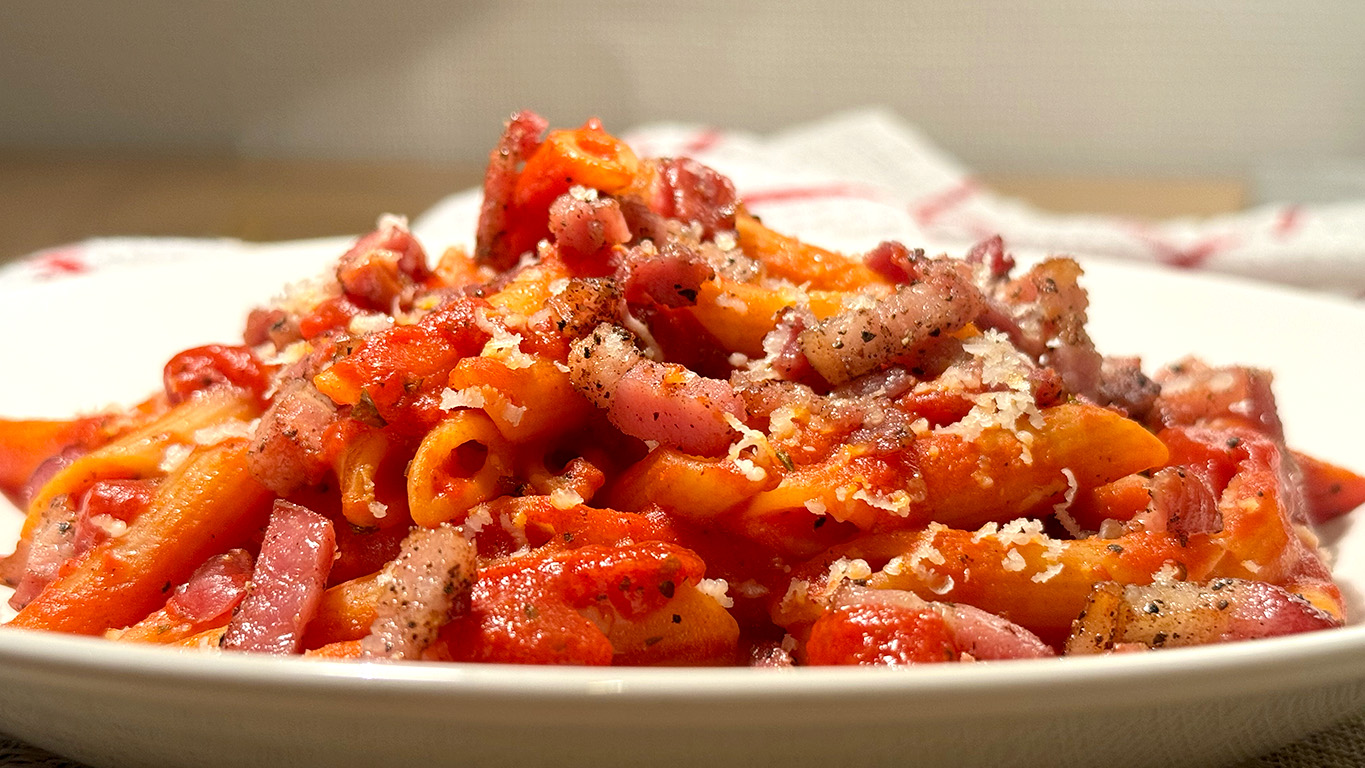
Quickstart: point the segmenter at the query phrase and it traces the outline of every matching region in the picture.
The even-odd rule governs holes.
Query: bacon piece
[[[944,618],[953,634],[959,650],[979,661],[1030,658],[1041,658],[1055,656],[1055,651],[1035,635],[1022,627],[1002,617],[963,603],[931,603]]]
[[[556,198],[549,208],[549,228],[561,257],[577,273],[600,275],[606,272],[609,250],[612,246],[628,242],[632,236],[618,202],[611,198],[599,198],[594,191],[582,194],[572,191]]]
[[[618,284],[613,280],[602,278],[571,278],[562,291],[549,299],[549,306],[553,313],[558,316],[557,329],[567,337],[581,337],[603,323],[616,323],[620,318],[621,299]]]
[[[25,509],[43,486],[47,484],[56,474],[82,456],[89,452],[88,448],[79,444],[73,444],[62,449],[57,453],[43,460],[33,470],[17,499],[11,499],[19,509]]]
[[[302,338],[299,329],[297,319],[279,307],[256,307],[249,312],[243,334],[245,343],[253,347],[269,342],[274,344],[280,350],[289,344]]]
[[[153,484],[144,480],[96,480],[76,504],[66,495],[59,495],[44,509],[31,536],[20,540],[15,552],[0,562],[0,580],[16,589],[9,602],[16,611],[23,607],[56,577],[68,559],[81,557],[109,536],[108,526],[116,521],[131,522],[152,497]],[[34,475],[43,482],[73,460],[65,452],[43,463]],[[71,449],[70,456],[81,456],[83,449]]]
[[[410,297],[415,287],[431,276],[425,252],[401,219],[385,217],[376,230],[362,237],[339,259],[335,275],[345,294],[361,306],[380,311],[391,311],[399,300]]]
[[[499,270],[504,270],[514,265],[521,256],[512,240],[509,228],[513,194],[522,164],[540,146],[540,138],[549,125],[545,119],[530,111],[522,111],[512,116],[498,144],[491,153],[484,181],[484,196],[476,232],[475,258],[481,263],[488,264]]]
[[[568,361],[572,383],[577,390],[607,412],[607,419],[624,433],[643,440],[651,440],[692,454],[711,455],[723,453],[736,434],[725,418],[727,414],[742,420],[745,414],[743,402],[728,382],[702,377],[677,364],[658,363],[645,359],[636,348],[631,334],[618,326],[603,325],[572,345]]]
[[[577,341],[571,347],[568,360],[572,385],[599,408],[608,409],[613,405],[615,391],[621,378],[644,359],[635,345],[633,335],[619,326],[604,323],[593,329],[592,333]]]
[[[74,556],[81,556],[111,536],[123,526],[123,531],[150,502],[155,492],[155,484],[147,480],[98,480],[81,497],[78,508],[74,540]]]
[[[380,596],[370,633],[361,641],[361,656],[366,658],[417,659],[450,619],[454,610],[467,602],[477,574],[476,548],[459,530],[446,523],[434,529],[416,528],[404,539],[398,557],[387,565],[379,577]]]
[[[668,240],[658,247],[647,241],[627,250],[617,273],[617,280],[623,287],[623,293],[628,303],[637,306],[655,305],[672,308],[695,305],[697,296],[702,284],[714,276],[714,270],[698,251],[680,240]]]
[[[1161,391],[1150,410],[1148,421],[1154,427],[1190,426],[1217,420],[1232,420],[1246,425],[1278,442],[1283,442],[1283,431],[1271,385],[1272,377],[1269,372],[1242,366],[1212,367],[1196,359],[1188,358],[1157,372],[1156,379],[1161,385]]]
[[[917,263],[924,259],[925,253],[923,249],[910,249],[898,241],[882,241],[864,256],[864,262],[868,267],[894,283],[909,283],[918,275]]]
[[[15,585],[15,590],[9,601],[11,607],[19,611],[57,577],[61,564],[75,554],[75,532],[77,513],[68,496],[59,495],[43,510],[29,540],[26,553],[22,547],[6,560],[6,582]]]
[[[1186,543],[1191,535],[1202,533],[1217,533],[1223,529],[1223,520],[1214,491],[1207,480],[1197,472],[1178,467],[1167,467],[1154,473],[1148,486],[1152,502],[1150,510],[1136,518],[1147,530],[1160,531],[1165,530],[1178,536],[1182,544]]]
[[[997,311],[984,313],[979,323],[986,327],[993,327],[1005,332],[1020,350],[1057,370],[1070,392],[1103,403],[1100,393],[1102,359],[1086,330],[1088,296],[1078,281],[1083,271],[1071,258],[1052,258],[1038,264],[1019,277],[1000,285],[993,291],[991,304]]]
[[[276,396],[256,427],[248,454],[248,465],[253,475],[264,485],[279,495],[286,495],[305,485],[318,481],[329,468],[322,450],[327,429],[336,418],[336,408],[330,399],[324,395],[307,378],[289,381]]]
[[[1297,595],[1269,583],[1236,579],[1220,579],[1204,584],[1178,582],[1140,586],[1107,582],[1096,585],[1083,612],[1074,624],[1067,645],[1067,654],[1089,654],[1107,651],[1125,644],[1138,643],[1150,648],[1176,647],[1245,640],[1291,634],[1341,626],[1341,622]]]
[[[883,370],[863,375],[832,389],[830,393],[831,397],[844,399],[863,398],[894,400],[909,392],[917,382],[916,378],[901,366],[893,366]]]
[[[197,624],[206,624],[227,615],[239,604],[246,594],[253,567],[252,558],[248,552],[238,547],[225,553],[211,557],[197,568],[187,582],[177,587],[167,602],[167,611],[180,619]]]
[[[969,263],[975,265],[984,265],[986,269],[985,279],[989,282],[998,282],[1007,279],[1016,265],[1015,259],[1005,251],[1003,238],[999,234],[974,244],[963,259]]]
[[[672,308],[656,304],[648,307],[636,306],[633,319],[645,324],[654,346],[663,359],[681,365],[702,376],[720,380],[729,380],[735,371],[731,351],[686,307]]]
[[[699,376],[680,366],[642,361],[618,382],[615,399],[608,411],[608,419],[625,433],[646,440],[653,440],[689,453],[704,455],[722,454],[736,435],[723,416],[728,414],[742,420],[745,414],[742,402],[727,382]]]
[[[785,407],[805,409],[812,413],[817,412],[823,407],[825,400],[822,396],[816,395],[810,387],[799,383],[768,378],[751,379],[743,370],[731,377],[737,393],[743,401],[747,412],[751,417],[758,419],[769,419],[776,410]]]
[[[1065,391],[1064,385],[1059,374],[1052,368],[1044,366],[1031,368],[1028,372],[1028,379],[1036,404],[1041,409],[1064,402]]]
[[[110,536],[108,527],[116,522],[128,523],[146,506],[153,493],[153,485],[147,480],[97,480],[81,497],[78,504],[73,505],[69,496],[57,496],[43,512],[30,539],[21,541],[15,553],[6,558],[0,572],[5,582],[16,587],[9,604],[17,610],[22,608],[59,575],[63,564],[72,558],[81,557]]]
[[[806,383],[823,388],[828,384],[816,372],[801,346],[801,334],[817,323],[809,308],[785,307],[777,313],[774,328],[763,337],[762,346],[765,355],[763,362],[766,368],[782,380]]]
[[[250,588],[228,624],[221,645],[228,649],[285,655],[300,653],[304,629],[316,614],[335,553],[335,534],[330,520],[301,506],[282,500],[276,500],[252,576]]]
[[[245,390],[262,401],[268,384],[265,370],[250,347],[215,345],[207,345],[180,352],[167,363],[163,372],[164,387],[171,404],[181,403],[196,392],[215,387],[230,386]]]
[[[933,259],[920,264],[921,280],[897,288],[895,293],[867,308],[855,308],[830,317],[801,332],[799,339],[802,350],[816,371],[829,382],[836,385],[899,360],[910,358],[941,337],[959,330],[974,319],[984,307],[983,297],[970,279],[966,265],[948,259]]]
[[[1098,400],[1101,404],[1120,407],[1133,419],[1142,421],[1151,410],[1161,391],[1161,386],[1142,372],[1139,357],[1104,357],[1101,362],[1100,375],[1097,390]]]
[[[654,171],[653,183],[644,195],[644,202],[650,212],[662,217],[700,225],[702,239],[713,238],[718,232],[734,230],[738,199],[733,185],[728,178],[707,166],[690,158],[663,158],[647,161]],[[636,230],[642,238],[647,235],[657,238],[659,226],[650,227],[643,222],[645,231]]]

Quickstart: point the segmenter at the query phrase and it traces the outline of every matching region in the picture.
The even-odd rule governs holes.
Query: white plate
[[[452,665],[371,665],[193,654],[0,629],[0,729],[90,763],[113,765],[488,765],[825,764],[972,765],[1102,764],[1116,766],[1213,764],[1262,753],[1365,707],[1365,625],[1343,630],[1249,643],[1114,657],[886,669],[547,669]],[[159,384],[160,365],[179,348],[236,338],[246,306],[268,297],[276,284],[315,272],[340,246],[331,242],[240,249],[234,256],[155,265],[124,264],[87,275],[22,286],[0,280],[0,362],[0,410],[9,415],[65,415],[78,409],[136,400]],[[1089,262],[1093,333],[1106,353],[1141,353],[1153,364],[1194,352],[1216,362],[1242,361],[1273,368],[1293,445],[1360,470],[1365,418],[1357,393],[1365,372],[1357,341],[1365,335],[1365,311],[1355,305],[1221,278]],[[1345,521],[1327,529],[1354,615],[1365,616],[1365,527]],[[0,541],[13,542],[19,515],[3,507]]]

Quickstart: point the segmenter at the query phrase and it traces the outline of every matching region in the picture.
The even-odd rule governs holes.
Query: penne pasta
[[[888,241],[840,254],[772,230],[750,214],[729,178],[689,158],[642,157],[596,122],[552,132],[537,114],[515,114],[490,158],[473,251],[450,248],[433,264],[403,220],[387,217],[340,256],[333,271],[250,313],[241,346],[201,345],[172,357],[164,372],[165,391],[130,409],[60,422],[0,421],[0,486],[27,514],[17,548],[0,562],[18,627],[107,637],[114,641],[346,660],[601,665],[792,665],[984,662],[1234,641],[1341,626],[1350,617],[1312,528],[1365,502],[1365,477],[1295,451],[1286,443],[1267,372],[1186,360],[1155,372],[1133,358],[1106,357],[1089,338],[1083,272],[1075,259],[1054,256],[1020,272],[998,237],[951,257]]]

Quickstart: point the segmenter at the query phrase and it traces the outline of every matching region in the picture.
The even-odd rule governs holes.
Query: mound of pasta
[[[387,218],[340,256],[333,271],[250,313],[242,343],[186,349],[165,365],[164,390],[134,408],[62,421],[0,421],[0,487],[27,515],[16,550],[0,564],[19,627],[184,647],[349,659],[600,665],[892,665],[1107,653],[1240,640],[1338,627],[1344,604],[1310,528],[1365,501],[1365,478],[1287,448],[1266,371],[1183,361],[1147,375],[1137,359],[1102,356],[1088,336],[1081,268],[1067,257],[1020,268],[997,237],[954,259],[886,241],[862,255],[833,253],[771,230],[747,211],[729,179],[690,158],[640,158],[596,122],[557,131],[529,111],[514,116],[490,158],[474,250],[451,249],[432,260],[399,219]]]

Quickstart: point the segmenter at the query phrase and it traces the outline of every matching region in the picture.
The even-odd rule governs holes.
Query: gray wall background
[[[506,113],[532,107],[563,125],[596,113],[615,129],[657,119],[677,119],[764,131],[861,104],[889,105],[970,164],[993,173],[1248,174],[1265,165],[1365,156],[1365,4],[1356,0],[1080,0],[704,2],[399,1],[273,2],[269,0],[116,2],[11,0],[0,6],[0,145],[168,148],[246,155],[481,162]]]

